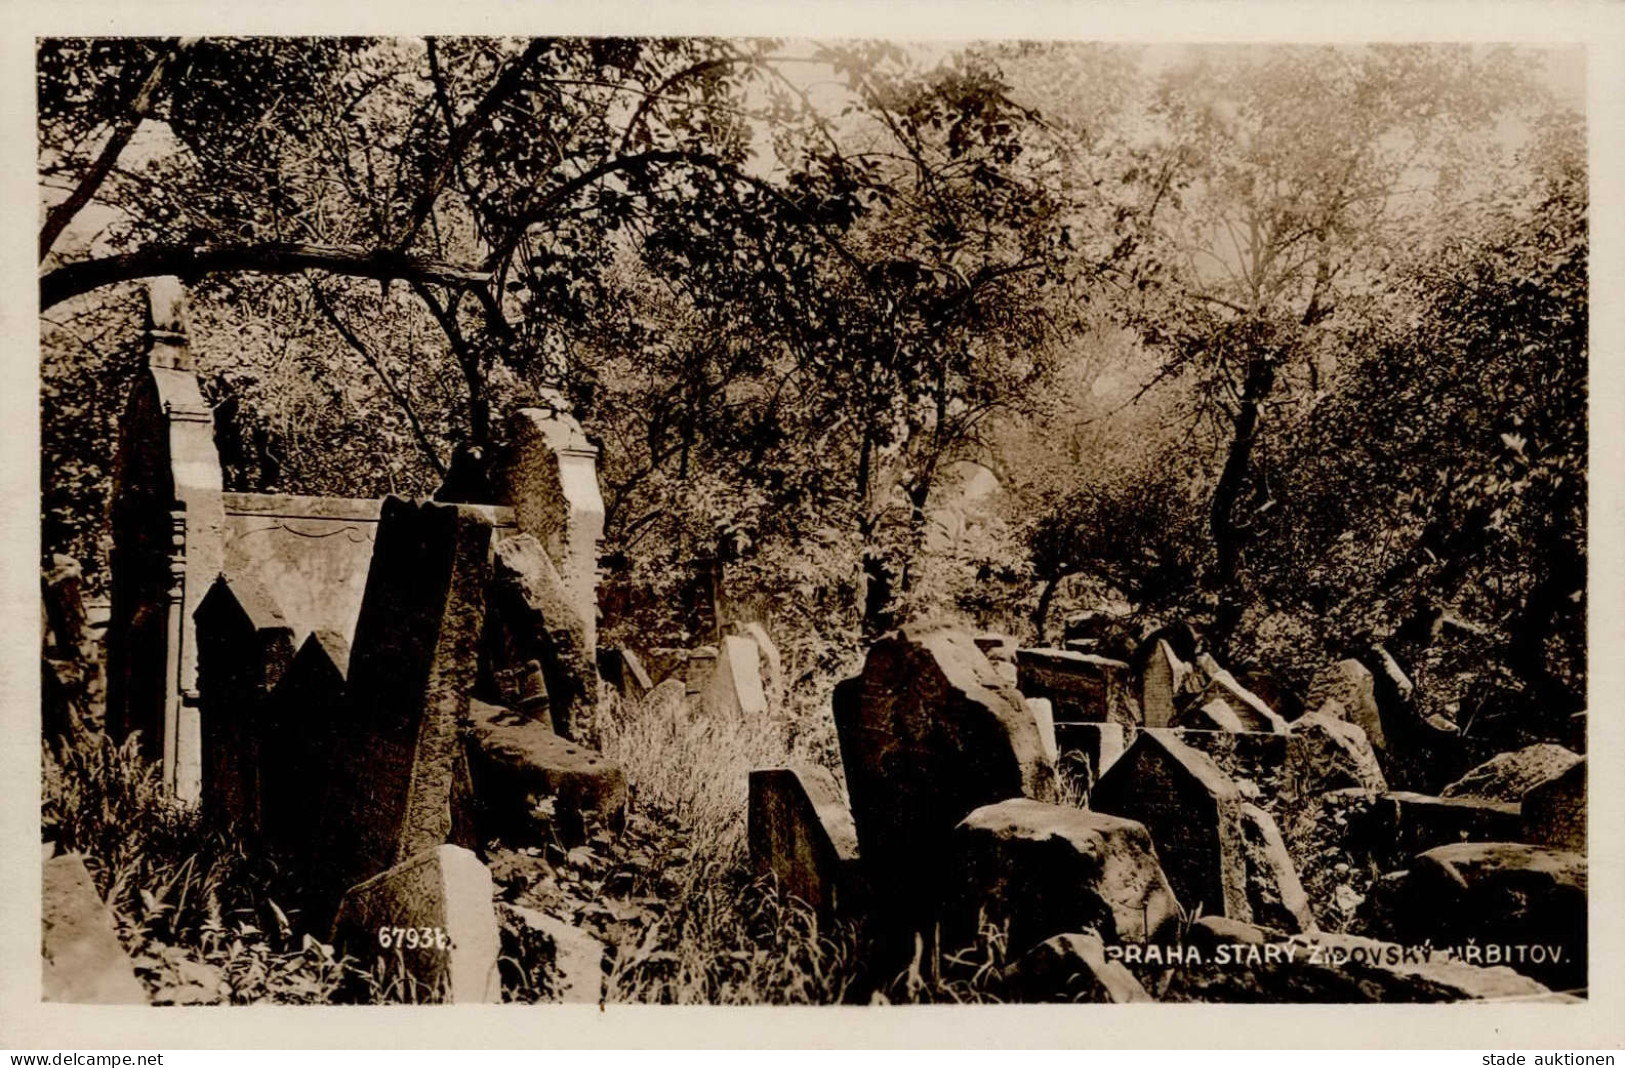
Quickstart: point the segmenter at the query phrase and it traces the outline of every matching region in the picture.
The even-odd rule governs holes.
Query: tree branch
[[[386,250],[368,251],[341,247],[276,242],[259,244],[229,245],[203,249],[176,245],[150,245],[134,252],[72,263],[49,271],[40,277],[40,311],[73,297],[107,285],[153,276],[174,275],[190,278],[206,274],[229,272],[291,274],[313,269],[383,281],[398,279],[431,283],[461,289],[484,287],[491,281],[489,272],[394,253]]]
[[[149,115],[166,72],[171,64],[190,48],[196,38],[184,38],[171,41],[163,54],[157,58],[143,83],[114,127],[111,136],[98,157],[69,196],[50,210],[39,236],[39,259],[43,261],[63,231],[94,196],[140,125]]]

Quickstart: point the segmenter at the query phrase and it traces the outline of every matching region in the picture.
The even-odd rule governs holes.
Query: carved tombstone
[[[352,652],[347,687],[352,711],[344,722],[325,810],[323,883],[341,890],[452,838],[455,783],[466,780],[467,767],[459,737],[475,675],[477,646],[484,618],[491,531],[490,518],[472,506],[414,503],[393,497],[385,499]]]
[[[1167,642],[1159,639],[1147,658],[1141,674],[1141,702],[1144,726],[1157,728],[1169,726],[1176,714],[1175,699],[1183,690],[1191,668],[1175,654]]]
[[[194,615],[199,648],[199,716],[203,753],[203,805],[216,819],[239,823],[256,832],[261,826],[262,737],[265,731],[268,698],[294,658],[292,633],[268,592],[246,579],[229,580],[224,574],[216,579]]]
[[[514,694],[496,694],[529,711],[529,694],[540,693],[535,703],[549,708],[553,729],[563,737],[588,741],[597,701],[597,669],[591,631],[551,558],[535,536],[522,534],[499,541],[494,552],[490,618],[485,639],[488,659],[498,673],[516,679]],[[529,665],[534,660],[543,678],[539,686]]]
[[[322,628],[307,637],[267,701],[260,740],[261,827],[267,839],[281,850],[305,857],[311,848],[311,829],[320,823],[326,787],[333,773],[335,750],[349,708],[345,681],[350,651],[342,636]]]
[[[1052,703],[1055,720],[1065,722],[1115,722],[1130,726],[1136,725],[1138,719],[1128,707],[1126,681],[1129,667],[1127,663],[1091,654],[1055,649],[1022,648],[1016,652],[1017,684],[1024,697],[1047,697]]]
[[[730,719],[764,716],[769,708],[760,675],[759,656],[756,644],[747,637],[728,635],[722,639],[713,671],[701,697],[701,707],[705,715]]]
[[[1242,820],[1242,797],[1234,784],[1209,757],[1158,731],[1146,730],[1101,778],[1090,795],[1090,808],[1135,820],[1148,828],[1164,870],[1180,902],[1190,911],[1200,906],[1205,914],[1218,914],[1246,922],[1253,921],[1247,893],[1246,849]]]
[[[759,876],[772,875],[782,893],[800,899],[826,919],[849,904],[857,889],[858,840],[852,817],[831,773],[820,766],[800,764],[791,767],[755,770],[749,776],[748,838],[753,871]]]
[[[968,635],[951,629],[905,628],[883,637],[871,646],[861,674],[836,685],[834,713],[865,872],[875,894],[883,928],[899,935],[931,921],[942,891],[941,876],[954,826],[976,807],[1015,797],[1055,800],[1055,771],[1045,756],[1037,725],[1019,693],[1002,680]]]
[[[215,442],[212,410],[201,395],[187,341],[184,291],[177,279],[153,279],[148,285],[147,368],[136,380],[120,423],[112,482],[111,608],[108,635],[108,727],[117,737],[140,731],[145,752],[162,761],[164,784],[182,800],[195,803],[201,793],[201,735],[196,718],[197,652],[192,619],[212,580],[223,568],[224,519],[221,472]]]

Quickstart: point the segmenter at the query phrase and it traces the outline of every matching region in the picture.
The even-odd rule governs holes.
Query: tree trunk
[[[1234,420],[1234,432],[1219,480],[1215,488],[1211,506],[1211,529],[1217,560],[1210,587],[1219,598],[1214,627],[1215,644],[1222,649],[1242,612],[1238,584],[1242,536],[1235,523],[1235,506],[1248,479],[1262,404],[1273,388],[1276,370],[1273,360],[1268,355],[1255,355],[1249,364],[1239,407]]]
[[[1045,646],[1047,639],[1047,615],[1060,583],[1065,578],[1065,574],[1057,574],[1046,579],[1033,615],[1033,621],[1036,633],[1035,644],[1040,647]]]

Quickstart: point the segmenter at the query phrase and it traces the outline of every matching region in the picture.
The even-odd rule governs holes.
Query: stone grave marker
[[[1248,899],[1241,795],[1230,779],[1207,756],[1158,731],[1145,730],[1101,778],[1090,795],[1090,808],[1137,821],[1147,827],[1177,899],[1190,911],[1201,905],[1202,911],[1251,923],[1252,915]]]
[[[1440,792],[1441,797],[1462,797],[1521,804],[1532,790],[1564,774],[1583,760],[1581,756],[1561,746],[1549,743],[1540,743],[1517,750],[1502,753],[1470,770],[1458,780],[1445,786]]]
[[[294,658],[292,633],[271,596],[251,580],[218,576],[194,613],[198,645],[199,719],[202,744],[202,799],[205,810],[215,818],[241,824],[250,831],[260,831],[262,810],[261,773],[264,763],[262,752],[269,696]]]
[[[754,770],[749,776],[748,838],[753,871],[759,876],[773,875],[781,892],[804,901],[826,919],[851,904],[858,893],[858,840],[853,820],[832,774],[824,768],[806,763],[788,767]]]
[[[711,676],[700,696],[700,706],[706,715],[725,719],[752,718],[765,715],[769,709],[759,672],[759,653],[756,645],[750,638],[730,634],[722,639]]]
[[[1256,695],[1241,685],[1232,674],[1218,665],[1211,657],[1203,654],[1199,662],[1209,681],[1197,700],[1199,704],[1205,704],[1217,698],[1222,699],[1242,724],[1245,730],[1255,732],[1285,734],[1289,728],[1287,722],[1270,708]]]
[[[1153,648],[1141,673],[1141,703],[1144,727],[1159,728],[1169,726],[1176,714],[1176,698],[1184,691],[1191,667],[1175,654],[1166,641],[1159,640]]]
[[[492,673],[513,672],[523,685],[531,660],[541,667],[542,686],[529,688],[544,690],[554,731],[567,738],[585,741],[590,737],[598,699],[598,674],[592,634],[580,612],[576,592],[570,590],[538,538],[524,533],[498,540],[493,551],[489,627],[498,633],[485,639],[488,656],[497,662]]]
[[[1587,851],[1586,761],[1583,757],[1560,775],[1546,780],[1531,788],[1524,796],[1521,808],[1523,841],[1572,851],[1584,856]]]
[[[348,643],[334,631],[323,629],[311,633],[300,646],[288,669],[267,700],[260,748],[261,828],[270,843],[295,855],[308,856],[311,845],[311,829],[321,823],[326,788],[333,774],[335,752],[349,708],[345,675],[349,659]]]
[[[627,784],[622,767],[596,750],[554,734],[543,722],[474,699],[469,702],[471,774],[480,819],[481,841],[496,837],[514,846],[545,845],[556,835],[566,846],[583,844],[594,829],[603,828],[617,834],[624,829],[628,802]],[[539,815],[538,806],[550,799],[550,815]]]
[[[502,1000],[497,964],[500,940],[490,872],[471,851],[451,844],[427,849],[347,891],[334,920],[332,944],[367,961],[380,954],[393,959],[397,973],[409,976],[423,999],[456,1003],[494,1003]]]
[[[471,506],[411,502],[392,497],[385,499],[346,681],[351,711],[345,720],[327,800],[322,854],[329,887],[340,890],[447,842],[453,834],[453,810],[459,778],[468,774],[458,729],[467,716],[485,607],[491,528],[487,516]]]
[[[1059,755],[1052,704],[1049,698],[1025,698],[1026,705],[1033,714],[1038,727],[1045,755],[1053,766],[1059,759]]]
[[[45,859],[43,868],[42,913],[42,978],[41,997],[43,1001],[83,1004],[147,1004],[148,996],[117,936],[115,918],[100,897],[80,855],[68,854]]]
[[[1095,655],[1058,649],[1023,648],[1016,652],[1017,687],[1026,697],[1043,697],[1051,700],[1055,719],[1068,722],[1115,722],[1127,725],[1137,724],[1138,716],[1129,705],[1126,681],[1128,673],[1128,663]]]
[[[871,645],[861,674],[836,685],[834,714],[865,873],[878,901],[882,926],[897,935],[931,922],[942,888],[940,878],[954,826],[976,807],[1018,796],[1047,801],[1055,799],[1055,772],[1044,753],[1037,726],[1020,693],[1002,681],[968,635],[950,628],[906,628],[886,635]]]
[[[1312,680],[1305,705],[1312,712],[1325,712],[1337,719],[1345,720],[1361,728],[1372,746],[1380,749],[1387,745],[1375,692],[1375,682],[1371,672],[1357,659],[1345,659],[1321,670]]]

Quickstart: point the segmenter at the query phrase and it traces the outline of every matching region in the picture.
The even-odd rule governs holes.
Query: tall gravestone
[[[826,920],[846,905],[857,890],[858,841],[853,821],[837,784],[828,769],[800,763],[791,767],[753,770],[749,777],[748,838],[753,871],[759,876],[772,875],[781,891],[806,903]]]
[[[1090,795],[1090,808],[1138,821],[1149,830],[1163,868],[1179,901],[1189,909],[1251,923],[1241,796],[1236,786],[1209,757],[1158,731],[1145,730],[1099,780]]]
[[[1058,649],[1022,648],[1015,653],[1018,689],[1027,697],[1043,697],[1051,700],[1056,721],[1069,722],[1116,722],[1128,726],[1138,725],[1139,718],[1130,706],[1127,683],[1129,668],[1128,663],[1090,654]]]
[[[198,801],[202,780],[201,733],[197,703],[197,651],[192,618],[223,562],[224,517],[221,472],[215,442],[212,410],[202,397],[188,343],[185,292],[177,278],[149,281],[147,326],[144,335],[147,366],[134,385],[121,421],[112,481],[111,517],[111,604],[108,635],[108,726],[117,736],[141,731],[144,751],[162,762],[164,784],[183,801]]]
[[[553,729],[563,737],[587,741],[596,705],[598,677],[592,632],[576,600],[538,538],[529,534],[521,534],[499,541],[494,550],[490,616],[486,638],[487,656],[495,659],[498,672],[517,678],[516,695],[500,695],[529,710],[529,702],[518,698],[527,690],[540,691],[535,704],[549,708]],[[539,686],[530,665],[534,662],[543,675]]]
[[[261,828],[262,800],[261,773],[266,761],[262,747],[270,695],[294,659],[293,635],[269,593],[247,579],[230,580],[224,574],[218,577],[194,614],[198,645],[200,730],[203,747],[203,805],[216,817],[258,832]]]
[[[351,710],[343,727],[325,808],[323,883],[328,890],[342,890],[451,839],[458,779],[466,783],[467,766],[459,736],[475,678],[477,648],[484,618],[491,534],[490,517],[475,507],[408,501],[390,496],[384,502],[346,681]]]
[[[310,830],[321,822],[325,788],[333,775],[335,751],[348,711],[346,680],[350,649],[341,635],[326,629],[315,631],[302,643],[289,667],[266,702],[260,745],[261,828],[268,840],[286,852],[307,857],[312,844]]]
[[[955,630],[908,627],[882,637],[870,647],[861,675],[838,683],[833,697],[834,714],[865,873],[874,892],[883,930],[899,935],[930,924],[937,911],[953,828],[973,809],[1017,796],[1053,802],[1056,792],[1054,769],[1044,754],[1035,719],[1026,708],[1021,694],[1001,679],[967,634]]]
[[[1148,656],[1141,673],[1141,703],[1144,726],[1158,728],[1169,726],[1176,713],[1176,698],[1183,692],[1190,667],[1175,654],[1167,642],[1159,639]]]

